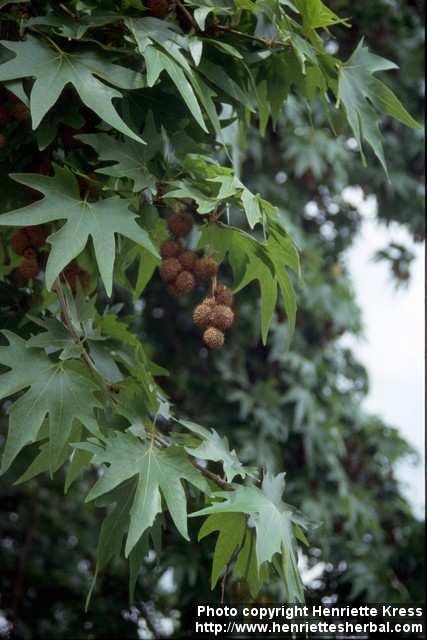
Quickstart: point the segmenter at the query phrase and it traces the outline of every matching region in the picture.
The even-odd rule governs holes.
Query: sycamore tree
[[[313,191],[327,164],[338,164],[337,193],[346,157],[344,136],[352,136],[364,165],[380,166],[386,181],[389,174],[380,125],[385,117],[417,130],[418,125],[382,77],[397,65],[370,50],[362,36],[344,56],[337,55],[351,23],[319,0],[154,1],[2,3],[0,65],[0,160],[2,168],[1,262],[2,326],[0,392],[8,425],[0,470],[21,484],[43,474],[38,487],[65,480],[65,503],[78,485],[82,507],[103,515],[88,603],[97,579],[122,556],[128,561],[131,597],[147,557],[180,554],[180,562],[206,551],[212,558],[210,587],[223,592],[226,580],[242,585],[251,599],[276,584],[285,602],[303,602],[304,590],[298,566],[298,547],[316,546],[317,527],[331,505],[329,496],[320,504],[310,494],[317,480],[311,474],[327,432],[327,460],[336,472],[327,482],[341,482],[344,465],[357,466],[357,455],[342,460],[347,445],[333,421],[362,424],[375,447],[384,426],[369,417],[356,417],[357,397],[344,414],[331,403],[323,432],[306,431],[294,454],[308,470],[308,486],[287,472],[287,490],[279,436],[272,451],[265,445],[282,420],[265,409],[292,405],[285,429],[297,433],[316,421],[316,387],[321,375],[325,384],[340,366],[364,389],[364,376],[351,356],[331,349],[311,366],[306,344],[338,336],[350,323],[356,331],[359,320],[346,282],[336,282],[343,304],[335,308],[328,284],[303,262],[329,261],[333,279],[339,280],[339,267],[312,223],[301,232],[270,183],[269,164],[277,172],[283,157],[273,147],[286,138],[285,163],[298,156],[294,186]],[[256,379],[260,368],[245,369],[244,362],[255,357],[251,344],[256,331],[265,366],[301,380],[283,399],[273,386]],[[253,420],[261,437],[249,442],[243,431],[225,433],[220,422],[228,402],[240,403],[240,421]],[[324,325],[324,335],[298,336],[298,302]],[[343,480],[339,498],[352,512],[364,512],[363,495],[354,496]],[[315,136],[325,155],[317,174],[298,146],[310,153]],[[392,433],[390,459],[399,458],[406,446]],[[234,331],[245,337],[230,358],[226,346]],[[302,140],[297,131],[309,122],[314,138]],[[332,523],[331,544],[339,545],[341,531]],[[249,149],[250,170],[241,170],[245,146]],[[235,376],[241,389],[220,386]],[[190,376],[201,365],[202,377]],[[210,384],[212,406],[206,410]],[[183,375],[175,377],[177,360]],[[285,356],[288,374],[281,371]]]

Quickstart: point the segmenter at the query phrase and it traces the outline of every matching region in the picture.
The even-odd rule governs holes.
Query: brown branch
[[[201,32],[200,31],[199,27],[192,14],[191,13],[180,0],[175,0],[175,2],[176,6],[180,9],[185,16],[193,27],[197,32]]]
[[[197,463],[195,459],[191,460],[192,465],[200,471],[204,476],[208,478],[214,482],[223,489],[228,491],[233,489],[232,485],[224,480],[218,475],[212,472],[198,463]]]

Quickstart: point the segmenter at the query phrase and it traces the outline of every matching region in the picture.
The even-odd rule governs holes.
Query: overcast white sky
[[[366,216],[361,233],[347,255],[358,301],[362,309],[365,328],[365,338],[359,341],[345,336],[345,342],[351,346],[359,360],[368,368],[370,379],[370,392],[365,403],[365,408],[381,416],[390,424],[397,427],[419,452],[423,460],[417,469],[408,463],[402,464],[398,472],[405,492],[420,517],[425,511],[424,412],[424,258],[424,244],[414,244],[406,231],[398,225],[385,226],[376,222],[372,217],[374,206],[361,206]],[[374,263],[372,257],[375,251],[386,246],[392,240],[406,245],[417,255],[412,265],[410,287],[396,290],[387,262]],[[353,196],[357,199],[357,193],[349,194],[349,199]]]

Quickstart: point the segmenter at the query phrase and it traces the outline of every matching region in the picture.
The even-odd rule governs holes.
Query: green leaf
[[[55,177],[48,177],[36,174],[12,174],[16,182],[29,186],[43,193],[44,198],[18,210],[0,216],[0,226],[30,226],[58,220],[66,219],[66,223],[56,232],[49,236],[48,241],[52,246],[46,266],[46,285],[49,290],[58,276],[67,264],[82,252],[91,236],[98,267],[108,295],[112,294],[113,270],[115,255],[115,233],[121,234],[144,246],[153,256],[158,257],[157,251],[146,232],[135,221],[137,216],[129,210],[129,202],[116,196],[95,202],[81,201],[77,181],[68,169],[56,167]]]
[[[349,26],[348,22],[344,19],[340,18],[333,12],[320,0],[294,0],[295,5],[303,17],[304,27],[314,29],[325,28],[337,24],[344,24],[345,26]]]
[[[144,443],[130,433],[114,432],[105,442],[104,446],[93,446],[91,450],[95,453],[93,463],[107,465],[104,475],[100,477],[88,495],[86,500],[91,501],[112,490],[126,480],[137,477],[137,484],[132,501],[129,530],[126,543],[125,553],[127,557],[145,531],[151,527],[157,514],[162,513],[162,496],[178,530],[184,538],[188,539],[186,499],[182,480],[189,482],[204,492],[209,492],[207,483],[201,473],[195,469],[184,452],[179,446],[161,450],[157,449],[152,442]]]
[[[64,488],[64,492],[67,493],[71,485],[74,481],[86,467],[89,467],[92,457],[92,453],[82,450],[74,449],[71,458],[70,463],[67,469]]]
[[[54,32],[68,39],[80,39],[91,29],[107,25],[122,20],[123,16],[116,12],[92,12],[90,16],[79,15],[78,20],[61,15],[61,17],[51,15],[47,16],[36,16],[29,19],[27,23],[29,27],[40,25],[41,26],[49,26],[54,27]]]
[[[185,420],[179,420],[179,423],[200,437],[203,441],[196,447],[185,447],[186,451],[194,457],[204,460],[208,460],[217,462],[221,461],[223,465],[225,475],[228,482],[232,482],[235,477],[239,476],[243,479],[247,476],[254,476],[255,468],[251,467],[244,467],[238,458],[234,449],[230,451],[228,440],[226,436],[221,438],[217,432],[213,429],[209,430],[193,422]]]
[[[244,188],[242,194],[242,202],[248,223],[251,229],[259,222],[261,221],[262,217],[261,211],[258,200],[258,197],[251,193],[248,189]]]
[[[200,107],[191,85],[179,65],[166,54],[159,50],[152,47],[147,47],[144,52],[147,68],[147,77],[149,86],[153,86],[156,81],[163,70],[165,70],[176,87],[193,116],[202,129],[206,132],[208,131],[201,112]]]
[[[4,398],[23,390],[28,389],[13,404],[10,410],[9,430],[2,461],[1,474],[6,471],[20,451],[27,445],[37,440],[43,422],[48,416],[49,424],[49,468],[52,473],[60,458],[62,450],[69,440],[73,423],[76,419],[92,430],[94,421],[93,409],[100,406],[94,396],[97,386],[84,373],[85,369],[76,362],[73,366],[65,362],[52,362],[42,350],[27,347],[26,342],[14,334],[6,331],[4,333],[9,343],[7,347],[0,347],[0,363],[11,369],[0,376],[0,398]]]
[[[14,58],[0,65],[0,80],[4,81],[27,77],[36,78],[31,93],[30,104],[33,126],[35,130],[46,114],[54,105],[67,85],[72,84],[78,93],[83,103],[114,128],[137,141],[142,142],[141,138],[131,130],[117,113],[113,106],[113,99],[123,97],[120,92],[101,82],[98,78],[123,89],[135,89],[145,86],[141,75],[125,68],[113,64],[105,57],[93,52],[69,53],[57,51],[44,42],[29,35],[25,41],[1,41],[2,45],[16,54]]]
[[[218,531],[218,536],[215,547],[212,566],[211,579],[211,589],[215,588],[219,578],[235,552],[239,549],[243,542],[246,529],[246,519],[244,515],[240,513],[216,513],[208,517],[203,524],[198,535],[198,541],[214,532]]]
[[[256,554],[258,570],[267,562],[271,562],[276,556],[280,557],[284,580],[288,595],[288,602],[303,602],[304,598],[302,582],[298,572],[295,540],[292,527],[293,517],[292,510],[281,500],[284,488],[284,473],[273,477],[267,474],[260,489],[254,486],[238,486],[232,491],[214,493],[213,497],[223,498],[223,502],[215,502],[210,506],[195,513],[190,517],[222,513],[242,513],[250,516],[249,525],[255,529],[256,535]]]
[[[113,166],[98,168],[95,172],[109,176],[134,180],[133,191],[137,192],[147,189],[154,195],[157,189],[156,184],[156,178],[148,169],[147,164],[161,148],[159,132],[156,130],[152,114],[149,113],[143,135],[149,141],[149,145],[144,146],[127,139],[121,140],[105,133],[93,134],[83,134],[75,137],[94,149],[98,155],[100,162],[114,163]]]
[[[362,40],[346,63],[342,65],[339,72],[338,95],[338,101],[343,103],[349,123],[356,139],[359,144],[363,159],[364,157],[362,144],[364,140],[369,144],[387,172],[387,168],[383,149],[381,133],[379,128],[380,114],[384,113],[413,128],[421,127],[410,115],[390,89],[374,76],[376,72],[398,68],[395,64],[388,60],[371,53]]]
[[[245,579],[249,587],[251,595],[254,599],[258,594],[262,584],[268,580],[268,565],[264,564],[260,569],[257,562],[255,538],[253,529],[247,528],[243,546],[237,558],[233,571],[233,577],[236,579]]]

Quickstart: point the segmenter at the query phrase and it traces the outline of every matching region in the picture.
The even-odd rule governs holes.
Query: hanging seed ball
[[[198,258],[196,253],[192,251],[188,250],[185,251],[179,255],[178,259],[183,268],[188,271],[192,271],[194,268],[195,263]]]
[[[28,247],[24,250],[23,255],[23,257],[27,260],[33,260],[37,258],[37,253],[34,248],[30,247]]]
[[[217,275],[218,269],[218,265],[213,258],[209,257],[204,257],[196,260],[194,267],[194,271],[197,278],[201,280],[207,280]]]
[[[38,275],[40,269],[38,264],[37,259],[31,258],[33,259],[24,259],[19,266],[19,270],[22,275],[26,280],[30,280],[34,278]]]
[[[30,118],[30,112],[27,106],[23,102],[18,102],[11,107],[10,112],[13,118],[17,121],[22,123],[26,121]]]
[[[203,335],[203,340],[207,346],[211,349],[217,349],[222,347],[224,343],[224,333],[218,329],[214,327],[210,326],[205,331]]]
[[[41,226],[37,226],[25,227],[25,232],[29,239],[31,245],[36,248],[39,248],[45,244],[48,235],[45,229]]]
[[[216,302],[220,305],[224,305],[230,307],[233,305],[234,297],[231,291],[226,286],[222,284],[218,284],[216,288],[215,293]]]
[[[17,231],[12,235],[10,240],[10,244],[14,252],[18,255],[24,255],[24,251],[30,246],[30,242],[28,236],[23,229]]]
[[[160,250],[161,257],[165,259],[168,258],[173,258],[177,257],[181,254],[182,250],[182,246],[177,242],[173,240],[167,240],[161,245]]]
[[[195,278],[193,274],[189,271],[182,271],[177,277],[174,283],[174,286],[179,295],[185,295],[189,293],[194,289],[195,285]]]
[[[204,298],[201,303],[202,304],[206,305],[212,308],[213,307],[217,304],[217,303],[214,297],[207,296],[209,297]]]
[[[7,145],[7,139],[5,135],[1,133],[0,134],[0,149],[5,148]]]
[[[161,279],[165,282],[171,282],[175,280],[180,272],[182,271],[182,267],[180,263],[177,258],[168,258],[163,260],[160,267],[160,273]]]
[[[193,320],[194,324],[200,328],[205,328],[211,324],[211,320],[213,308],[211,305],[203,302],[195,307],[193,314]]]
[[[223,305],[216,305],[212,310],[212,320],[211,324],[218,329],[223,331],[230,328],[234,321],[234,314],[230,307]]]
[[[178,238],[186,236],[191,230],[193,226],[193,221],[191,215],[184,213],[175,213],[167,219],[167,225],[170,231],[174,236]]]
[[[147,0],[147,6],[150,11],[152,15],[158,18],[164,18],[168,12],[169,8],[169,0]]]

